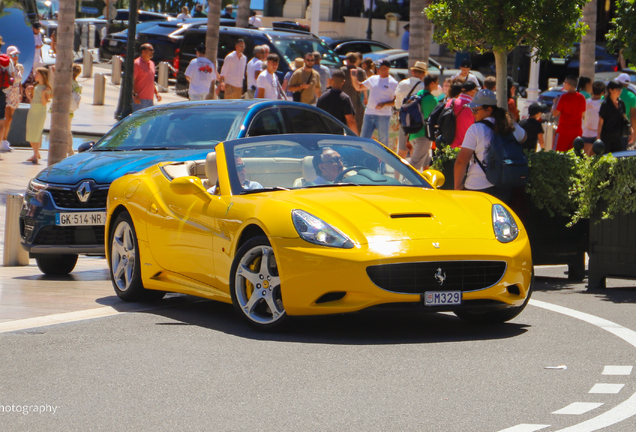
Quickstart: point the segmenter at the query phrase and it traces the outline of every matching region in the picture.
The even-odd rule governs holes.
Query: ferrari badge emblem
[[[446,278],[446,276],[445,272],[443,272],[441,268],[438,268],[436,273],[435,276],[434,276],[440,286],[443,285],[444,282]]]
[[[90,184],[88,181],[84,181],[86,182],[81,183],[76,192],[78,199],[83,203],[87,202],[89,198],[92,191],[91,190]]]
[[[432,245],[436,248],[440,248],[440,243],[438,242],[433,242]]]

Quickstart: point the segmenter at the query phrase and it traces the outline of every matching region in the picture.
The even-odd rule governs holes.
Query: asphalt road
[[[182,297],[149,305],[155,309],[83,321],[0,334],[0,430],[80,430],[343,431],[587,431],[599,424],[609,425],[604,431],[636,431],[636,383],[631,368],[614,369],[605,367],[636,365],[636,292],[631,282],[611,281],[617,288],[588,293],[583,284],[570,284],[564,279],[538,277],[532,302],[516,320],[501,326],[471,326],[449,314],[373,313],[301,319],[281,334],[262,334],[249,329],[228,305]],[[563,276],[563,268],[543,270],[538,274]],[[590,315],[571,316],[569,311],[583,312]],[[569,308],[554,311],[552,304]]]

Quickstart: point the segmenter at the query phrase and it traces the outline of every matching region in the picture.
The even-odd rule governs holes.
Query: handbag
[[[79,107],[79,106],[81,99],[81,94],[75,91],[71,91],[71,97],[70,112],[75,112]]]
[[[292,93],[293,97],[293,101],[298,102],[302,101],[301,100],[301,95],[303,90],[299,91],[297,91]],[[306,84],[309,84],[311,81],[312,76],[313,78],[313,70],[312,70],[309,76],[309,78]]]

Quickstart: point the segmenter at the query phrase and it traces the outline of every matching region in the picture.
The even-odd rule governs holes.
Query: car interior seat
[[[216,156],[216,152],[211,152],[207,154],[205,165],[205,169],[207,180],[203,182],[204,188],[208,189],[218,184],[218,173]],[[216,193],[219,194],[218,187]]]
[[[302,161],[302,177],[295,180],[292,187],[302,187],[309,182],[313,182],[317,178],[317,174],[313,165],[313,160],[314,156],[305,156]]]

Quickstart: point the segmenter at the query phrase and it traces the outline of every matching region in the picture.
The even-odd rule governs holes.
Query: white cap
[[[616,81],[622,84],[629,84],[630,82],[630,76],[626,73],[622,73],[616,77],[615,80]]]

